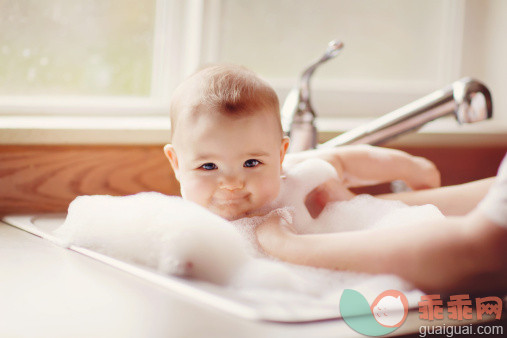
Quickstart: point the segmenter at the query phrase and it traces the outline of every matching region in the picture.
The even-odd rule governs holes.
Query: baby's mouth
[[[238,193],[229,192],[221,194],[215,196],[214,200],[217,204],[222,205],[231,205],[238,204],[245,201],[248,198],[249,194],[247,193]]]

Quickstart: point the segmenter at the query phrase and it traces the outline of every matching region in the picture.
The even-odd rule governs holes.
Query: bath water
[[[199,279],[237,290],[258,297],[262,295],[273,297],[334,297],[345,288],[353,288],[366,295],[389,289],[404,291],[412,290],[412,286],[394,276],[382,275],[371,275],[306,267],[282,262],[266,256],[258,246],[254,235],[255,227],[263,220],[258,217],[229,222],[194,203],[181,198],[152,192],[119,197],[101,195],[77,197],[70,205],[65,223],[53,233],[63,240],[63,244],[84,247],[129,262],[149,267],[163,273]],[[412,223],[416,219],[423,219],[443,217],[436,207],[429,205],[410,208],[401,202],[382,200],[366,195],[360,195],[349,201],[334,202],[328,205],[316,220],[311,217],[304,206],[304,196],[315,187],[336,175],[335,170],[326,162],[310,159],[287,171],[282,183],[280,196],[268,207],[292,220],[299,233],[326,233]]]

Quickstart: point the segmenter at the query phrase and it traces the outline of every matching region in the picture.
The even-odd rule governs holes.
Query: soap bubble
[[[379,276],[314,268],[285,263],[269,257],[260,249],[255,234],[255,227],[262,222],[263,217],[244,218],[233,222],[229,222],[194,203],[181,198],[151,192],[119,197],[98,195],[77,197],[70,205],[66,221],[55,233],[65,246],[74,245],[87,248],[128,262],[145,266],[163,273],[194,278],[239,290],[254,297],[261,290],[278,295],[285,294],[298,298],[302,295],[326,297],[336,303],[336,295],[344,289],[363,285],[364,291],[387,287],[410,291],[411,285],[394,276]],[[401,202],[378,199],[368,195],[360,195],[350,200],[330,203],[315,220],[310,216],[304,205],[304,197],[318,185],[332,178],[338,179],[334,168],[326,162],[318,160],[304,161],[286,172],[282,183],[280,195],[265,211],[278,213],[286,220],[293,223],[299,233],[328,233],[412,223],[416,220],[443,217],[435,206],[409,207]]]

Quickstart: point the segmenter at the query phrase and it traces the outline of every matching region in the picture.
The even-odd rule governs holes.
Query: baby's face
[[[281,165],[288,145],[288,138],[282,139],[277,120],[273,113],[266,111],[249,116],[231,117],[220,114],[204,114],[196,118],[185,118],[178,121],[177,131],[173,138],[173,145],[166,146],[165,151],[172,165],[180,185],[183,198],[196,202],[228,220],[232,220],[254,214],[261,207],[275,199],[279,193]]]

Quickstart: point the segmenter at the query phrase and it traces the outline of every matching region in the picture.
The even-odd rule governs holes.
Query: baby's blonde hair
[[[173,95],[170,106],[171,134],[174,136],[178,118],[182,113],[200,114],[203,110],[198,108],[207,108],[225,115],[238,116],[249,114],[253,114],[257,111],[265,109],[271,110],[277,119],[281,129],[279,102],[276,94],[272,87],[253,72],[242,66],[227,64],[207,66],[195,73],[180,84],[176,89]]]

